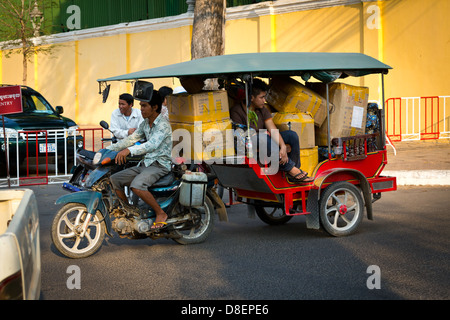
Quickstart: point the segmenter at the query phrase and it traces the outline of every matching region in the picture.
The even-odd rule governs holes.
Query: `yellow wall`
[[[450,23],[448,17],[450,10],[450,0],[395,0],[354,2],[342,0],[345,5],[302,10],[303,1],[291,1],[297,4],[296,11],[281,9],[282,1],[228,9],[227,14],[225,50],[227,54],[247,52],[281,51],[330,52],[361,52],[381,60],[394,68],[386,78],[386,98],[408,96],[448,95],[450,68]],[[125,31],[106,36],[98,33],[95,38],[81,37],[75,32],[71,40],[58,45],[57,51],[50,57],[40,54],[28,65],[28,85],[37,88],[54,106],[61,105],[66,109],[64,115],[73,119],[80,125],[97,127],[100,120],[109,120],[111,112],[117,107],[118,94],[131,90],[131,86],[124,83],[112,83],[110,98],[106,104],[102,104],[98,89],[97,79],[183,61],[190,60],[190,43],[192,28],[192,16],[187,23],[171,26],[167,21],[163,27],[141,32]],[[22,58],[17,55],[7,58],[2,54],[0,58],[0,79],[3,83],[20,84],[22,80]],[[380,100],[378,75],[344,81],[352,84],[370,86],[370,99]],[[178,81],[171,79],[158,79],[153,81],[156,88],[163,85],[178,86]],[[381,11],[381,20],[374,19],[373,6]],[[376,20],[380,22],[380,28],[370,29],[371,23]]]
[[[450,0],[435,0],[431,1],[411,0],[403,1],[397,0],[395,1],[385,1],[384,9],[385,19],[385,29],[384,33],[385,43],[385,61],[395,67],[390,76],[388,84],[394,87],[388,91],[390,96],[449,95],[450,49],[450,22],[449,18],[450,8]]]

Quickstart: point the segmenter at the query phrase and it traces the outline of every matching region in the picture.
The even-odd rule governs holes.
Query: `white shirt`
[[[119,109],[115,109],[112,113],[111,118],[110,129],[114,134],[118,140],[125,139],[128,135],[128,130],[131,128],[138,128],[139,124],[143,121],[142,115],[140,110],[132,108],[132,112],[130,116],[126,117],[121,113]]]
[[[161,111],[160,115],[161,115],[167,119],[168,121],[169,119],[168,109],[167,106],[163,105],[162,106]]]

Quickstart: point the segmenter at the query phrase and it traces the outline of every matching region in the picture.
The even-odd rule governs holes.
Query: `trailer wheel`
[[[292,217],[285,214],[283,209],[279,208],[266,207],[260,206],[255,206],[255,210],[259,218],[264,222],[270,225],[280,225],[285,223],[289,221]]]
[[[346,236],[354,233],[357,229],[362,221],[364,209],[364,203],[359,189],[352,184],[344,181],[334,183],[326,188],[320,200],[320,220],[323,227],[328,233],[334,236]]]

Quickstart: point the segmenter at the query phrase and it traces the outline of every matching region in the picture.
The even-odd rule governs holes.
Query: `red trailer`
[[[395,177],[382,176],[382,172],[387,162],[384,105],[384,77],[391,67],[366,55],[357,53],[311,53],[279,52],[275,53],[256,53],[227,55],[204,58],[146,70],[120,76],[98,80],[101,86],[111,81],[135,81],[141,79],[176,77],[181,79],[191,77],[202,79],[215,78],[227,82],[238,79],[245,87],[248,107],[248,92],[255,77],[270,79],[279,76],[297,76],[303,79],[316,78],[325,85],[327,119],[325,123],[330,133],[330,111],[329,86],[337,80],[348,77],[359,77],[374,74],[380,74],[382,86],[382,104],[375,112],[380,125],[378,131],[373,133],[338,137],[327,136],[326,158],[318,162],[311,174],[314,180],[308,183],[291,183],[281,171],[274,174],[265,174],[264,164],[253,161],[247,150],[242,154],[210,161],[208,166],[218,179],[219,185],[234,192],[241,203],[246,203],[250,209],[254,208],[258,217],[268,224],[283,224],[296,215],[306,215],[307,228],[316,229],[322,227],[332,236],[344,236],[354,233],[362,221],[365,209],[369,220],[373,219],[373,202],[380,199],[382,192],[395,191],[397,187]]]

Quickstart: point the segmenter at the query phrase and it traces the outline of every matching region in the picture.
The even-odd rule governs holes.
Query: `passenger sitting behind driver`
[[[108,149],[116,151],[120,151],[116,157],[116,164],[124,164],[128,155],[145,155],[144,159],[138,166],[132,167],[116,173],[111,176],[111,183],[118,197],[126,204],[129,204],[123,188],[127,186],[156,212],[156,218],[152,229],[160,229],[166,225],[167,215],[162,209],[147,188],[151,186],[162,177],[169,173],[171,169],[172,132],[170,123],[164,117],[160,115],[162,103],[160,96],[156,90],[154,90],[150,100],[139,99],[135,97],[136,100],[140,100],[141,112],[144,120],[133,134],[115,144],[110,145]],[[145,138],[146,142],[139,145],[134,145],[135,143]]]
[[[168,120],[169,120],[169,116],[167,104],[167,96],[172,94],[173,93],[173,89],[170,89],[172,88],[166,86],[162,86],[158,91],[161,98],[162,102],[161,116],[163,116]]]
[[[119,141],[123,139],[132,134],[143,120],[140,110],[133,108],[134,100],[133,95],[126,93],[119,95],[118,108],[114,110],[111,115],[110,130]]]
[[[300,169],[300,151],[299,138],[296,132],[289,130],[279,132],[273,121],[270,111],[264,107],[265,103],[265,99],[268,89],[266,83],[259,79],[253,79],[251,97],[251,103],[249,110],[255,112],[257,126],[250,120],[250,127],[254,128],[258,133],[259,137],[258,141],[253,143],[255,147],[260,140],[267,142],[267,152],[277,152],[278,150],[270,148],[277,146],[279,147],[279,170],[286,172],[288,180],[293,183],[308,182],[314,181],[306,173]],[[232,107],[230,111],[230,117],[235,122],[247,125],[247,114],[245,105],[242,102]],[[272,136],[263,133],[262,129],[267,129],[266,133],[270,132]],[[290,150],[288,150],[287,145],[290,145]]]

